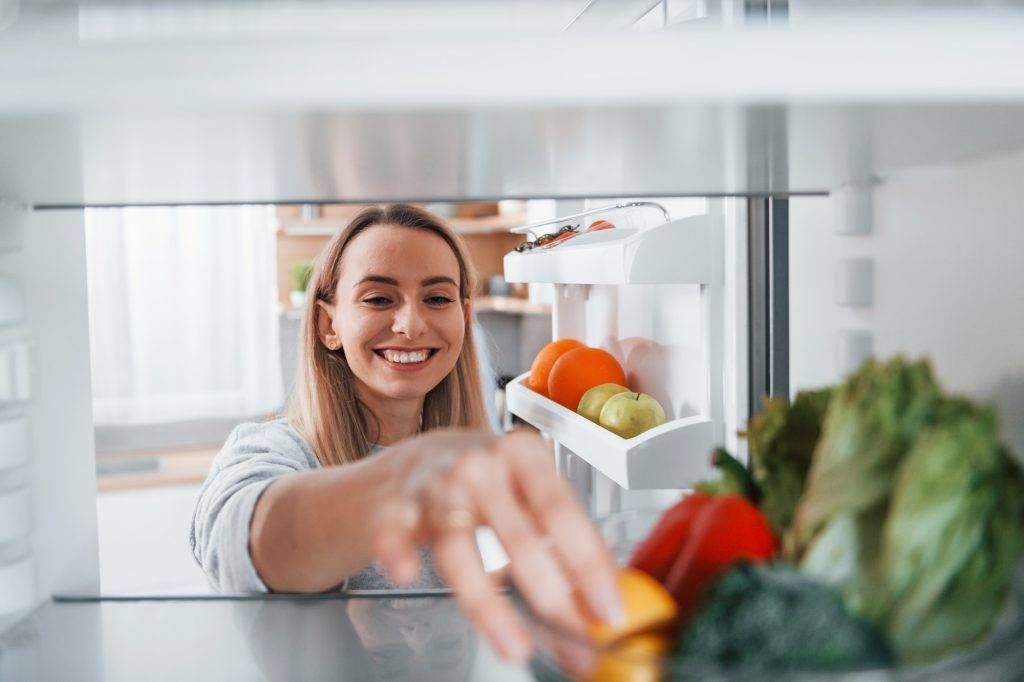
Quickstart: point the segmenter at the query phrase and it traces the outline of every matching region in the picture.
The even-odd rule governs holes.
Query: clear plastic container
[[[1024,565],[1017,572],[1006,607],[986,640],[973,649],[924,667],[912,668],[860,670],[839,675],[798,672],[786,673],[727,669],[701,670],[687,669],[664,662],[658,654],[641,651],[622,651],[598,650],[591,643],[528,615],[537,645],[537,653],[530,666],[539,681],[587,680],[642,682],[661,680],[742,680],[755,679],[818,680],[985,680],[1024,680]],[[625,564],[638,542],[644,538],[660,516],[661,510],[640,510],[617,513],[599,520],[598,527],[620,564]],[[581,667],[589,672],[574,675]]]
[[[550,240],[557,236],[571,233],[578,235],[594,233],[590,228],[599,221],[605,221],[604,229],[612,228],[634,232],[665,223],[670,220],[670,215],[664,207],[654,202],[638,201],[611,205],[592,209],[575,214],[564,216],[523,226],[512,228],[511,232],[524,235],[531,244],[530,252],[534,243],[538,247],[550,246]]]

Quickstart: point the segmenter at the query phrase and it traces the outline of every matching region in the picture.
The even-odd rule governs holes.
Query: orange
[[[629,636],[668,629],[675,623],[678,613],[676,604],[672,596],[657,580],[641,570],[632,568],[622,568],[618,570],[617,581],[622,601],[624,619],[622,623],[614,625],[596,621],[590,624],[589,631],[591,639],[597,646],[605,646]]]
[[[574,339],[568,338],[553,341],[542,348],[535,358],[532,364],[530,374],[526,382],[527,387],[543,395],[547,396],[548,377],[551,370],[556,361],[565,353],[571,350],[579,348],[585,348],[584,344]]]
[[[570,410],[576,411],[582,397],[589,389],[604,383],[613,383],[626,386],[626,376],[619,362],[609,352],[596,348],[584,347],[570,350],[559,357],[551,368],[547,382],[547,396]]]
[[[662,659],[671,646],[671,640],[663,633],[643,633],[629,636],[617,642],[609,649],[603,650],[598,654],[593,668],[581,678],[587,682],[658,682],[664,678],[662,674]]]

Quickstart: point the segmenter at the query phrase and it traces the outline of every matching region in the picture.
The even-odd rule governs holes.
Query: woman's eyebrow
[[[397,286],[399,285],[398,280],[390,277],[375,275],[367,275],[356,284],[361,284],[365,282],[371,282],[382,283]]]
[[[420,282],[420,286],[424,287],[440,283],[448,283],[454,286],[458,287],[458,285],[452,278],[445,276],[434,276],[425,279]]]
[[[367,282],[381,283],[395,286],[399,286],[399,281],[395,278],[379,275],[367,275],[356,284],[361,284]],[[453,279],[447,276],[435,276],[424,279],[420,282],[420,286],[424,287],[440,283],[447,283],[457,287],[458,285]]]

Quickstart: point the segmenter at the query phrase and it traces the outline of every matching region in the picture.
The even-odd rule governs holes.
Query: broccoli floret
[[[893,656],[885,640],[873,625],[848,614],[837,591],[802,575],[788,566],[754,566],[742,564],[732,569],[712,586],[702,610],[682,633],[668,666],[671,680],[719,673],[838,672],[884,667],[892,664]]]

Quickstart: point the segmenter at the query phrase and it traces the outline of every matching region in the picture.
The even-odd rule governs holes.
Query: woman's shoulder
[[[305,468],[313,468],[319,466],[319,462],[304,439],[284,416],[276,419],[260,422],[247,422],[237,425],[229,435],[218,458],[224,459],[245,458],[269,458],[289,460]]]

